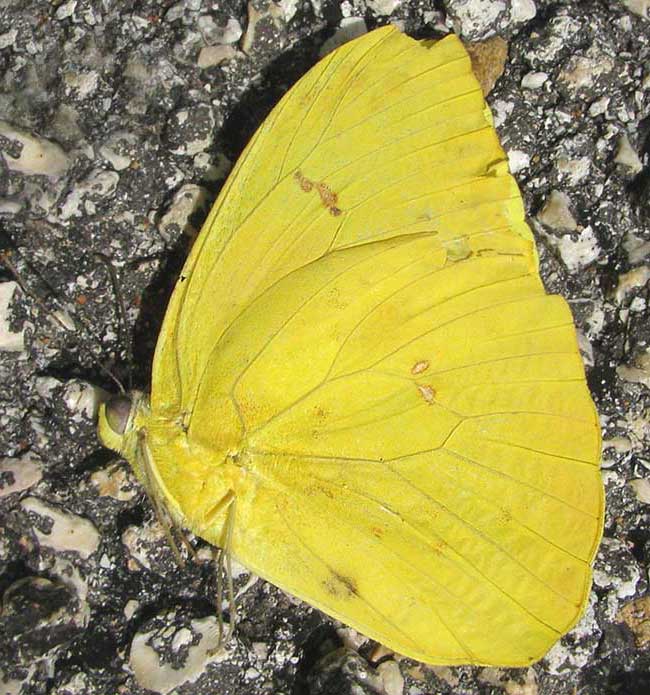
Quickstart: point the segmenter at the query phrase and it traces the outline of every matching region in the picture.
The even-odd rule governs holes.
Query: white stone
[[[11,170],[27,175],[44,175],[56,179],[65,174],[71,163],[69,158],[61,147],[56,143],[44,138],[39,138],[31,134],[16,128],[7,122],[0,120],[0,136],[19,143],[22,147],[17,157],[12,157],[6,152],[1,152],[7,166]]]
[[[526,56],[529,60],[531,65],[542,65],[556,62],[560,54],[571,40],[573,36],[582,30],[585,22],[580,19],[558,14],[544,25],[548,28],[549,32],[545,39],[535,45],[532,49],[527,52]]]
[[[33,660],[30,664],[25,664],[22,668],[22,674],[19,670],[20,676],[18,680],[9,677],[1,672],[2,680],[2,695],[24,695],[25,691],[24,687],[26,683],[31,683],[38,666],[43,663]],[[69,695],[67,692],[62,695]],[[53,693],[53,695],[58,695],[58,693]]]
[[[631,312],[642,313],[644,312],[647,306],[647,303],[644,297],[637,296],[631,301],[629,308]]]
[[[568,86],[574,90],[591,87],[599,76],[609,73],[614,69],[615,65],[613,59],[608,55],[599,49],[596,45],[592,45],[584,55],[575,55],[569,60],[567,66],[560,72],[559,79],[565,82]]]
[[[184,12],[184,3],[182,0],[171,6],[165,13],[164,17],[166,22],[173,22],[183,18]]]
[[[539,89],[548,79],[548,73],[544,72],[529,72],[522,78],[521,85],[522,88],[532,90]]]
[[[402,0],[366,0],[367,7],[377,16],[390,16],[400,4]]]
[[[200,639],[198,643],[189,647],[187,659],[180,668],[161,660],[158,653],[152,645],[161,636],[154,631],[145,633],[138,632],[132,640],[129,657],[129,665],[138,684],[142,687],[164,695],[185,683],[192,683],[198,679],[210,663],[216,663],[225,659],[227,654],[224,648],[219,648],[219,631],[216,617],[210,616],[203,619],[193,620],[191,624],[191,634],[200,634]],[[182,630],[189,632],[186,628],[181,628],[175,635]]]
[[[77,419],[94,420],[97,415],[100,403],[106,400],[107,394],[104,390],[89,383],[78,380],[74,380],[67,383],[65,387],[63,396],[65,405],[69,411],[78,416]]]
[[[99,154],[110,163],[113,168],[117,171],[121,171],[128,168],[133,160],[129,154],[124,154],[119,150],[127,150],[136,144],[139,139],[134,134],[127,131],[118,131],[111,134],[99,148]]]
[[[592,368],[595,364],[593,348],[592,344],[587,337],[581,330],[577,330],[576,332],[579,349],[585,365]]]
[[[198,66],[202,69],[204,69],[217,66],[234,58],[238,53],[236,49],[229,45],[216,45],[214,46],[207,46],[202,48],[199,54],[197,61]]]
[[[77,0],[69,0],[61,4],[57,8],[55,14],[56,19],[60,20],[65,19],[71,17],[75,10],[77,5]]]
[[[20,492],[31,487],[40,481],[42,477],[42,468],[37,459],[26,456],[21,458],[5,458],[0,461],[0,498],[4,497],[15,492]],[[13,482],[8,482],[10,477]]]
[[[85,673],[77,673],[59,686],[51,691],[51,695],[83,695],[94,691],[92,678]]]
[[[650,480],[643,478],[638,479],[634,479],[629,482],[630,487],[634,490],[636,496],[639,501],[645,504],[650,504]]]
[[[588,328],[587,335],[590,340],[597,338],[602,332],[602,331],[605,326],[605,320],[606,316],[603,308],[599,306],[595,306],[591,314],[586,320]]]
[[[643,165],[638,155],[631,145],[629,139],[626,134],[622,134],[619,139],[615,160],[616,163],[625,166],[634,174],[638,173],[643,169]]]
[[[561,191],[553,190],[546,201],[542,210],[537,216],[538,220],[548,227],[555,230],[576,230],[577,224],[570,210],[570,201],[567,195]]]
[[[201,127],[199,132],[196,132],[193,140],[187,140],[171,150],[175,154],[193,156],[205,150],[212,144],[214,137],[215,120],[213,110],[202,104],[199,108],[207,117],[207,128]],[[186,109],[182,109],[174,114],[170,123],[171,127],[182,126],[190,119],[190,112]]]
[[[44,400],[50,400],[56,389],[60,387],[61,383],[59,380],[52,377],[45,376],[35,378],[35,389],[37,394]]]
[[[249,1],[248,6],[248,20],[246,30],[240,43],[240,47],[243,52],[248,55],[252,53],[255,40],[255,36],[256,26],[262,17],[262,14],[257,9],[253,3]]]
[[[580,157],[573,159],[563,155],[557,158],[557,169],[562,178],[566,177],[571,184],[575,185],[587,177],[591,167],[591,160],[587,157]]]
[[[494,102],[492,106],[494,125],[497,128],[504,124],[514,109],[514,102],[508,102],[499,99]]]
[[[635,595],[637,585],[641,577],[639,568],[627,545],[618,539],[610,537],[604,537],[601,543],[600,556],[601,560],[593,570],[593,581],[595,585],[601,588],[610,590],[619,599],[625,599]],[[606,559],[609,556],[614,556],[617,560],[613,563]]]
[[[616,368],[617,375],[625,381],[632,383],[639,383],[650,388],[650,351],[646,351],[636,357],[631,365],[621,365]]]
[[[134,477],[129,474],[129,467],[118,462],[114,462],[105,468],[95,471],[91,476],[91,482],[100,496],[108,496],[121,501],[127,501],[134,498],[139,492],[139,487]]]
[[[225,179],[232,168],[232,163],[222,153],[212,154],[205,152],[200,152],[194,158],[193,165],[197,172],[200,172],[202,181],[203,180],[212,182]]]
[[[178,232],[184,233],[190,237],[196,236],[197,230],[190,224],[190,217],[196,212],[207,207],[208,193],[205,189],[195,184],[184,184],[175,195],[170,207],[160,221],[159,228],[161,234],[165,241],[169,241],[178,237]]]
[[[11,352],[21,352],[25,350],[24,337],[24,328],[17,332],[10,329],[11,311],[11,307],[15,293],[19,286],[15,281],[0,282],[0,351]]]
[[[448,14],[458,22],[460,34],[469,39],[477,39],[486,37],[494,33],[494,25],[499,18],[506,10],[506,3],[502,0],[458,0],[452,5],[448,3]]]
[[[635,265],[643,261],[650,253],[650,242],[639,237],[632,232],[628,232],[623,241],[623,246],[628,256],[630,264]]]
[[[602,97],[591,104],[588,111],[589,115],[593,118],[601,115],[606,114],[608,108],[612,98],[606,97]]]
[[[632,443],[630,439],[626,437],[621,436],[617,436],[610,439],[603,440],[603,450],[610,448],[614,449],[615,452],[619,454],[624,453],[629,453],[632,449]]]
[[[52,312],[52,315],[50,321],[56,327],[72,332],[76,331],[77,327],[71,313],[62,309],[59,309]]]
[[[58,551],[75,551],[84,558],[90,557],[99,547],[100,536],[95,526],[88,520],[76,515],[63,512],[35,497],[27,497],[21,503],[22,508],[29,512],[48,518],[53,522],[49,533],[44,533],[34,526],[34,532],[40,544]]]
[[[511,21],[515,23],[523,23],[528,21],[536,16],[537,9],[534,0],[512,0],[511,4],[510,17]]]
[[[140,605],[138,601],[134,599],[129,599],[126,603],[123,610],[125,617],[127,621],[131,619],[136,612]]]
[[[339,27],[332,36],[323,43],[319,51],[319,56],[322,57],[328,54],[340,46],[351,40],[367,33],[367,26],[364,19],[359,17],[351,17],[342,19]]]
[[[69,193],[61,208],[60,218],[64,220],[81,216],[85,213],[93,213],[95,208],[95,199],[113,196],[119,182],[119,175],[116,171],[99,168],[95,168],[79,183]]]
[[[8,47],[13,46],[17,37],[18,33],[17,29],[13,29],[0,35],[0,50]]]
[[[337,628],[336,632],[343,646],[354,651],[358,651],[362,646],[368,642],[368,638],[363,635],[352,628],[346,627]]]
[[[381,662],[377,668],[377,670],[382,680],[383,689],[386,695],[403,695],[404,691],[404,680],[397,662],[393,660]]]
[[[241,26],[237,19],[233,18],[229,18],[225,26],[219,26],[210,15],[202,15],[198,20],[198,27],[202,35],[205,42],[209,45],[217,45],[232,44],[237,42],[241,38],[243,31]]]
[[[594,607],[596,600],[592,592],[585,612],[579,622],[568,634],[571,638],[570,640],[563,639],[557,642],[547,653],[543,660],[547,670],[554,675],[560,675],[564,673],[576,673],[588,663],[593,653],[598,647],[598,643],[601,632],[595,616]],[[593,640],[588,639],[593,636]]]
[[[297,11],[299,3],[299,0],[279,0],[277,3],[282,12],[285,22],[289,22],[295,15]]]
[[[69,72],[65,74],[64,81],[67,87],[67,93],[74,91],[79,99],[83,99],[91,95],[96,91],[99,84],[99,76],[97,72],[93,71],[87,72]]]
[[[565,235],[561,237],[557,244],[562,259],[569,271],[574,272],[579,270],[587,266],[596,260],[600,257],[601,250],[591,227],[587,226],[579,233],[578,238],[574,240],[570,234]]]
[[[519,150],[509,150],[507,153],[510,173],[515,174],[529,167],[530,163],[530,157],[526,152]]]
[[[4,214],[9,215],[15,215],[23,209],[24,205],[23,201],[12,199],[4,198],[0,198],[0,215]]]
[[[256,660],[263,662],[267,660],[269,652],[269,647],[267,643],[263,642],[253,642],[251,645],[251,649],[252,653]]]
[[[167,545],[167,538],[163,526],[157,521],[128,526],[122,533],[121,541],[128,551],[129,557],[128,565],[130,570],[136,571],[142,568],[151,570],[155,563],[155,559],[156,550],[162,545]]]
[[[615,294],[615,299],[618,304],[622,304],[629,292],[633,290],[644,286],[650,279],[650,266],[645,265],[633,269],[619,276],[617,287]]]
[[[255,680],[260,677],[260,672],[256,669],[252,667],[246,669],[243,675],[244,680],[249,682]]]
[[[645,19],[650,18],[650,0],[622,0],[626,8],[633,13]]]
[[[175,633],[171,643],[171,647],[173,651],[177,651],[186,645],[191,643],[193,636],[192,631],[187,628],[181,628]]]

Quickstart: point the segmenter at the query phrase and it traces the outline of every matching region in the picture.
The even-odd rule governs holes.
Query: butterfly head
[[[144,392],[134,391],[129,393],[113,396],[100,405],[98,416],[98,433],[100,441],[107,447],[115,451],[128,460],[133,462],[138,444],[138,438],[143,418],[148,412],[148,400]]]

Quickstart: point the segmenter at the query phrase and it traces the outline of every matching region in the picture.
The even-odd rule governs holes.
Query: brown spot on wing
[[[423,399],[429,404],[433,404],[435,401],[435,397],[436,393],[432,386],[425,384],[416,384],[417,388]]]
[[[301,171],[297,170],[294,175],[294,177],[298,182],[302,190],[306,192],[310,192],[313,188],[313,183],[303,175]]]
[[[415,363],[411,369],[411,374],[416,375],[425,372],[429,367],[431,363],[427,360],[420,360]]]
[[[321,485],[317,483],[306,485],[305,489],[305,493],[309,496],[324,496],[330,499],[335,499],[335,493],[329,488],[324,485]]]
[[[336,205],[338,201],[338,195],[334,192],[331,189],[328,185],[323,182],[317,182],[317,189],[320,196],[321,200],[325,206],[330,209]]]
[[[355,579],[340,574],[334,571],[332,571],[329,577],[323,583],[323,585],[328,594],[340,598],[348,598],[359,594]]]
[[[294,178],[298,183],[301,189],[307,193],[311,192],[315,187],[320,197],[323,206],[328,209],[332,216],[338,216],[342,214],[342,210],[338,206],[338,194],[331,189],[329,185],[322,181],[314,181],[305,176],[302,171],[298,170],[294,173]]]

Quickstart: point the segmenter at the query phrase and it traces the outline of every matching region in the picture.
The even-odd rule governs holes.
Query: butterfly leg
[[[225,510],[226,516],[218,549],[216,574],[217,580],[217,615],[219,631],[219,639],[217,649],[222,645],[224,641],[228,641],[232,635],[236,624],[237,616],[232,575],[232,555],[231,550],[232,538],[235,516],[236,500],[235,493],[230,489],[210,512],[210,516],[216,516]],[[224,638],[223,628],[222,606],[224,591],[224,578],[229,607],[230,619],[227,633]]]
[[[183,567],[185,562],[177,543],[176,535],[181,541],[190,556],[195,559],[196,553],[183,530],[176,525],[167,510],[164,501],[160,499],[155,483],[155,477],[153,473],[151,456],[146,441],[146,430],[141,430],[138,434],[139,444],[136,450],[136,455],[140,468],[144,472],[145,482],[145,491],[159,522],[162,526],[168,543],[179,566]],[[177,534],[172,533],[176,530]]]

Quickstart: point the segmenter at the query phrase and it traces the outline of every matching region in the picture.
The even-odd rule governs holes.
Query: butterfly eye
[[[106,405],[106,419],[112,431],[117,434],[123,435],[126,429],[132,406],[132,400],[128,396],[120,395],[111,398]]]

